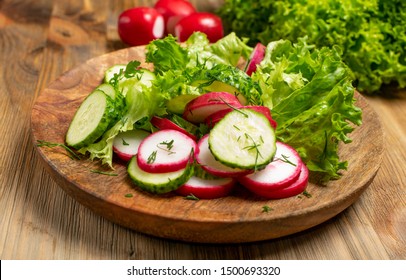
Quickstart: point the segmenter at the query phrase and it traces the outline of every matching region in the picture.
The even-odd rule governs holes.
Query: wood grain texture
[[[155,1],[70,1],[65,0],[57,1],[46,0],[34,1],[0,0],[0,131],[1,135],[0,150],[0,259],[269,259],[406,259],[406,171],[405,129],[406,91],[395,91],[386,97],[366,97],[368,103],[379,115],[385,134],[385,152],[381,167],[372,183],[354,204],[332,219],[320,225],[299,233],[272,240],[246,244],[212,245],[181,242],[152,237],[121,227],[95,214],[65,193],[46,171],[30,137],[30,122],[31,108],[39,93],[64,72],[83,63],[88,59],[124,47],[119,41],[113,39],[115,18],[120,10],[135,5],[151,5]],[[60,18],[70,22],[89,35],[87,40],[72,40],[70,44],[55,43],[55,25]],[[87,12],[94,12],[98,23],[92,19],[83,22],[80,9],[71,10],[70,5],[87,7]]]
[[[96,163],[91,165],[88,160],[80,161],[72,161],[62,149],[38,148],[50,173],[64,190],[82,204],[109,220],[138,231],[160,237],[184,241],[206,243],[231,243],[259,241],[276,238],[301,231],[319,224],[336,215],[353,203],[371,182],[379,168],[383,153],[383,138],[381,125],[375,112],[370,108],[362,97],[357,95],[358,105],[363,111],[363,125],[352,133],[353,142],[349,145],[341,145],[341,157],[349,162],[349,168],[341,179],[324,186],[311,182],[307,188],[312,197],[296,196],[288,199],[268,201],[251,195],[242,188],[229,197],[213,200],[187,201],[182,197],[174,195],[151,195],[137,189],[126,174],[126,165],[118,163],[114,165],[115,171],[119,176],[113,177],[97,174],[93,174],[88,170],[104,168]],[[145,47],[134,47],[121,50],[92,59],[82,65],[67,72],[52,83],[42,92],[33,108],[32,119],[33,141],[43,140],[55,143],[63,143],[69,125],[78,107],[87,95],[102,82],[105,71],[113,65],[125,63],[132,60],[145,61]],[[265,204],[274,210],[269,213],[262,213],[262,208]],[[124,196],[129,193],[133,194],[132,199]]]

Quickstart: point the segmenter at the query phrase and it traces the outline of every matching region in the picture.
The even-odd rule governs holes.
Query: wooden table
[[[92,0],[70,1],[53,1],[47,0],[33,1],[0,0],[0,134],[2,138],[0,145],[0,259],[368,259],[406,259],[406,91],[393,90],[385,97],[367,97],[368,101],[378,114],[384,127],[386,151],[381,168],[373,182],[356,203],[334,218],[316,227],[303,232],[275,240],[246,244],[222,245],[194,244],[161,239],[135,232],[114,224],[98,216],[78,203],[62,191],[45,170],[30,137],[30,122],[31,108],[42,89],[64,72],[93,57],[126,47],[118,40],[115,28],[116,19],[120,11],[135,5],[150,5],[156,1],[100,1]],[[211,9],[209,5],[219,5],[220,1],[192,1],[201,10]]]

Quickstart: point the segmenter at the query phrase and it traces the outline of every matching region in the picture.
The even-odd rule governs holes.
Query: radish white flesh
[[[209,179],[205,179],[199,178],[193,175],[187,182],[176,190],[177,193],[183,196],[193,195],[200,199],[211,199],[223,197],[227,196],[232,190],[234,186],[236,181],[234,179],[230,178]]]
[[[260,43],[257,43],[248,61],[247,62],[245,69],[245,71],[249,76],[253,75],[251,74],[256,71],[257,66],[263,59],[265,55],[266,47],[266,46]]]
[[[195,158],[197,162],[201,167],[203,169],[207,172],[213,175],[221,177],[236,177],[246,175],[253,172],[253,170],[249,170],[229,167],[216,160],[210,150],[208,141],[209,137],[209,133],[200,139],[197,145],[197,148],[195,154]]]
[[[191,133],[190,133],[185,129],[176,124],[170,120],[168,119],[155,116],[154,115],[151,119],[151,123],[156,127],[161,130],[166,129],[171,129],[176,130],[183,133],[194,140],[195,141],[197,141],[197,137]]]
[[[303,163],[297,152],[291,147],[286,144],[277,141],[276,146],[276,153],[272,162],[268,164],[265,168],[252,174],[239,178],[239,182],[251,191],[261,190],[266,191],[276,190],[284,188],[296,181],[299,176]]]
[[[140,144],[143,139],[150,135],[150,133],[143,130],[135,130],[127,131],[119,133],[114,139],[113,144],[113,150],[119,158],[125,161],[129,161],[133,156],[137,154],[138,150]]]
[[[297,180],[287,187],[280,189],[269,191],[256,189],[254,193],[264,198],[271,199],[281,199],[291,197],[297,195],[298,195],[303,192],[306,188],[308,184],[309,171],[305,164],[302,164],[301,171],[299,176]]]
[[[202,95],[194,99],[187,104],[183,115],[184,119],[185,119],[193,123],[202,123],[210,115],[218,111],[232,107],[240,107],[241,104],[236,96],[232,94],[225,92],[211,92]]]
[[[245,106],[236,107],[234,108],[241,109],[251,109],[260,113],[261,113],[266,116],[266,117],[269,121],[271,125],[274,129],[278,126],[277,125],[276,121],[272,118],[271,111],[269,107],[258,105],[247,105]],[[230,112],[234,110],[233,108],[228,108],[216,112],[210,115],[206,118],[204,122],[207,126],[211,128],[218,122],[226,115]]]
[[[153,133],[142,141],[139,147],[137,155],[137,159],[139,167],[146,172],[155,173],[173,172],[186,167],[191,158],[196,147],[196,142],[185,134],[176,130],[168,129],[164,129]]]

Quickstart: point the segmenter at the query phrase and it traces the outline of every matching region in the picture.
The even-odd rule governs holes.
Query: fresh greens
[[[119,132],[140,128],[152,130],[150,120],[152,116],[182,115],[185,105],[192,99],[212,89],[214,83],[218,83],[215,88],[229,88],[233,95],[236,91],[243,96],[249,105],[265,105],[271,109],[273,118],[277,121],[276,137],[281,141],[286,142],[297,150],[310,170],[321,175],[324,180],[336,179],[340,177],[340,171],[347,168],[347,162],[339,160],[338,147],[339,142],[348,143],[352,140],[348,136],[355,126],[361,124],[361,110],[355,106],[352,71],[341,60],[341,50],[337,47],[330,48],[326,47],[318,48],[308,42],[306,37],[293,44],[290,40],[281,40],[270,42],[267,46],[265,57],[253,75],[249,76],[241,70],[236,68],[241,58],[247,60],[252,50],[245,42],[232,33],[214,44],[209,44],[204,34],[196,33],[184,44],[180,46],[172,36],[153,41],[147,46],[146,61],[154,65],[154,73],[138,69],[139,62],[130,62],[127,67],[111,80],[123,102],[123,110],[120,114],[121,118],[96,142],[80,149],[80,153],[89,153],[91,159],[101,159],[102,163],[112,166],[113,151],[112,146],[114,138]]]
[[[361,125],[361,110],[354,105],[353,95],[355,90],[351,84],[351,72],[341,60],[337,49],[331,49],[327,48],[317,49],[307,44],[305,39],[301,39],[296,45],[286,40],[281,40],[268,44],[265,57],[253,75],[252,79],[261,85],[263,93],[262,97],[264,104],[271,108],[273,117],[278,124],[276,131],[277,138],[283,142],[287,143],[296,149],[310,170],[320,172],[324,180],[336,179],[340,176],[339,171],[347,167],[347,162],[341,162],[338,156],[338,142],[348,143],[352,141],[347,136],[353,129],[349,122],[357,125]]]
[[[283,39],[297,42],[298,38],[308,36],[308,44],[315,44],[319,49],[323,46],[332,47],[337,44],[342,50],[342,59],[350,68],[355,76],[354,84],[359,91],[366,93],[376,93],[381,90],[383,85],[393,83],[402,88],[406,87],[406,0],[309,0],[305,1],[299,0],[225,0],[224,4],[218,12],[228,30],[236,32],[238,36],[250,38],[249,44],[252,45],[259,41],[265,44],[272,41]]]

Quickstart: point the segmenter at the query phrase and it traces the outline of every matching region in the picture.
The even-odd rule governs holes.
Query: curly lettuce
[[[222,18],[227,30],[235,32],[239,35],[250,39],[249,44],[252,45],[259,41],[265,44],[269,42],[284,39],[295,42],[301,37],[308,36],[308,42],[320,48],[324,46],[331,47],[337,45],[343,50],[342,59],[350,68],[355,75],[354,84],[360,92],[368,94],[382,93],[384,85],[393,84],[401,88],[406,88],[406,1],[402,0],[310,0],[306,1],[296,0],[225,0],[224,4],[218,12]]]
[[[354,125],[360,125],[362,121],[362,112],[355,104],[351,70],[342,62],[339,48],[324,48],[318,49],[311,45],[308,45],[305,39],[301,39],[296,45],[287,40],[279,40],[268,44],[265,57],[258,67],[252,78],[260,84],[263,93],[262,97],[264,104],[270,107],[274,118],[278,124],[276,131],[276,135],[278,139],[289,144],[296,149],[310,170],[320,174],[323,181],[340,178],[340,170],[347,169],[347,162],[339,160],[338,147],[339,142],[348,143],[352,141],[347,135],[354,130]]]

